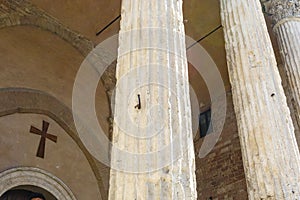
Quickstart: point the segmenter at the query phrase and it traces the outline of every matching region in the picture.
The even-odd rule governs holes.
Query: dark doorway
[[[44,196],[46,200],[57,200],[51,193],[39,187],[29,185],[25,185],[23,186],[18,186],[13,188],[8,191],[7,192],[11,195],[9,196],[13,196],[13,198],[8,198],[8,200],[16,200],[23,199],[21,198],[23,194],[25,196],[24,199],[25,200],[26,199],[26,195],[31,192],[35,193],[39,193],[43,195]],[[5,192],[0,198],[0,200],[4,199]],[[17,197],[18,195],[18,198],[15,198]],[[6,197],[5,200],[7,199]],[[14,197],[15,195],[16,197]]]

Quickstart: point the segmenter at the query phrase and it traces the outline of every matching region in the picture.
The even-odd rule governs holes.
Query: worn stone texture
[[[110,113],[108,118],[107,119],[109,125],[109,129],[108,131],[110,141],[112,139],[113,129],[113,115],[114,101],[115,89],[114,91],[116,84],[116,61],[115,61],[106,69],[101,77],[101,80],[106,91],[106,94],[109,105],[109,111]]]
[[[296,138],[298,145],[298,149],[300,146],[300,142],[299,144],[300,138],[300,127],[298,124],[298,119],[295,102],[291,90],[292,88],[289,87],[288,79],[285,67],[283,64],[283,61],[281,55],[281,50],[278,43],[277,37],[273,29],[273,26],[271,22],[271,18],[266,14],[265,15],[265,19],[266,21],[269,34],[273,46],[274,52],[276,57],[277,65],[282,81],[282,85],[287,99],[287,103],[290,110],[293,123],[294,127],[295,130],[294,130]]]
[[[119,40],[119,52],[117,66],[117,83],[114,121],[113,140],[109,196],[110,200],[121,199],[196,199],[195,165],[191,121],[191,110],[189,96],[188,72],[185,45],[182,9],[182,1],[163,1],[157,0],[149,1],[139,0],[135,1],[123,0],[121,26]],[[140,94],[141,108],[136,107]]]
[[[274,25],[281,22],[283,20],[290,18],[300,17],[300,1],[298,0],[271,0],[264,3],[267,14],[269,15],[272,20],[273,25]]]
[[[283,62],[284,71],[286,75],[288,86],[290,92],[291,100],[291,106],[294,110],[295,119],[294,124],[295,128],[299,129],[300,125],[300,75],[299,71],[300,67],[300,17],[299,20],[287,21],[275,27],[274,31],[277,36],[277,40],[279,45],[281,56]],[[298,145],[300,142],[300,134],[296,135]]]
[[[221,0],[221,13],[222,23],[224,27],[225,45],[229,75],[232,87],[233,99],[242,150],[243,161],[247,185],[248,195],[249,199],[297,199],[300,195],[299,185],[300,177],[300,168],[299,151],[297,146],[289,110],[286,101],[276,63],[275,58],[259,1]]]
[[[282,0],[280,1],[276,1],[272,0],[269,4],[268,8],[272,15],[270,17],[273,21],[273,30],[276,37],[283,66],[283,70],[282,75],[283,79],[287,79],[286,81],[287,85],[286,88],[287,92],[286,92],[293,119],[295,130],[296,137],[299,147],[300,141],[300,136],[299,132],[300,124],[300,83],[299,81],[300,75],[299,71],[300,67],[300,1],[290,1],[290,2]],[[286,13],[280,15],[280,18],[278,17],[279,13]]]

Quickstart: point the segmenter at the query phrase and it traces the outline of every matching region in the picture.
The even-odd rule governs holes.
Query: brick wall
[[[195,139],[196,161],[196,171],[197,185],[198,199],[202,200],[211,199],[235,199],[240,200],[247,199],[247,191],[242,159],[237,127],[236,118],[234,112],[232,101],[231,93],[227,93],[227,111],[225,124],[221,135],[217,143],[211,152],[205,158],[200,158],[197,156],[204,138],[199,138],[197,134]]]

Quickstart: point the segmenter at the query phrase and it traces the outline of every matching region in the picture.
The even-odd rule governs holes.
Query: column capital
[[[300,19],[300,1],[298,0],[261,0],[261,1],[265,8],[266,13],[270,16],[272,20],[272,24],[275,25],[280,21],[287,18],[299,17]]]

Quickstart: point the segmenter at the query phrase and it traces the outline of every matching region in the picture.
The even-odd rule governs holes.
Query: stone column
[[[292,99],[291,103],[294,110],[295,119],[294,124],[295,128],[300,129],[300,0],[272,0],[265,4],[266,6],[266,12],[270,15],[272,22],[273,29],[277,38],[285,72],[287,79],[288,87],[288,91],[291,92]],[[298,147],[300,144],[300,137],[299,132],[296,136],[298,143]]]
[[[259,0],[220,0],[221,4],[221,15],[224,31],[228,70],[232,87],[234,106],[236,114],[243,159],[244,168],[246,177],[249,199],[298,199],[300,195],[300,160],[291,118],[282,86],[273,51]]]
[[[123,0],[121,11],[122,16],[119,37],[119,47],[116,73],[117,81],[115,101],[114,122],[109,196],[109,200],[122,199],[132,200],[137,199],[196,199],[195,163],[191,121],[191,108],[189,94],[188,72],[185,45],[185,37],[182,12],[182,0]]]

